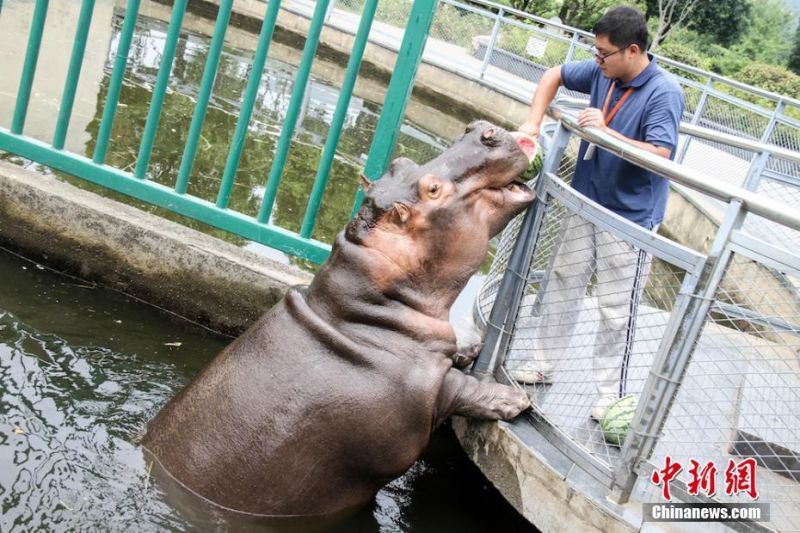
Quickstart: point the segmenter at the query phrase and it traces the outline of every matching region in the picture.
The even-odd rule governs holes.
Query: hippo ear
[[[411,208],[402,202],[395,202],[389,210],[386,216],[388,220],[397,225],[401,226],[405,224],[411,216]]]
[[[367,193],[370,191],[373,182],[363,173],[360,173],[360,182],[361,186],[365,193]]]
[[[392,161],[388,170],[388,175],[392,177],[402,176],[411,170],[417,167],[417,164],[408,158],[404,157],[399,157]]]

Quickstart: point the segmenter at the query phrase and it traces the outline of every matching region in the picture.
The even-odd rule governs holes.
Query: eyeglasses
[[[594,46],[591,47],[590,50],[595,59],[599,64],[603,64],[607,58],[624,50],[630,46],[630,44],[620,48],[615,51],[605,54],[601,54],[598,49]]]

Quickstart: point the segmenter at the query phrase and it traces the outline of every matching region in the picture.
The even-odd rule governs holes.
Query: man
[[[554,251],[541,309],[543,314],[535,336],[532,360],[509,361],[510,374],[516,380],[525,383],[550,383],[552,378],[553,363],[569,344],[580,303],[592,274],[596,273],[597,283],[594,291],[599,303],[601,319],[594,345],[593,373],[599,396],[591,412],[593,418],[601,420],[606,408],[624,394],[624,375],[632,347],[636,305],[644,287],[650,259],[642,252],[574,216],[565,219],[560,244]],[[594,26],[595,39],[594,60],[567,63],[550,69],[545,73],[533,97],[528,119],[518,130],[537,137],[546,110],[561,85],[590,95],[590,106],[579,113],[578,122],[584,128],[598,128],[645,151],[667,158],[673,158],[677,146],[679,125],[684,106],[682,90],[675,80],[658,66],[654,57],[646,52],[648,38],[645,18],[637,9],[618,6],[607,12]],[[571,186],[606,208],[654,232],[664,217],[669,181],[582,141]]]

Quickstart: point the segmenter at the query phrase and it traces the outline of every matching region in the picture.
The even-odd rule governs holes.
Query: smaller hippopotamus
[[[440,156],[420,166],[405,158],[396,159],[378,182],[364,181],[365,197],[359,212],[336,237],[330,256],[307,288],[296,287],[220,354],[150,422],[142,443],[155,464],[176,484],[226,512],[268,518],[341,516],[366,504],[384,484],[404,473],[419,457],[435,428],[453,414],[490,420],[511,419],[530,406],[526,392],[493,382],[481,382],[454,367],[454,359],[467,364],[475,353],[459,353],[448,316],[451,305],[487,255],[489,240],[535,199],[534,193],[518,179],[534,157],[534,139],[481,121],[469,124],[464,135]]]

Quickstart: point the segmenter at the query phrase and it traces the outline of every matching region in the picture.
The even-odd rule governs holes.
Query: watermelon
[[[635,396],[629,395],[617,400],[607,408],[600,423],[601,431],[602,429],[606,441],[617,446],[621,446],[625,439],[633,420],[637,405],[637,400]]]

